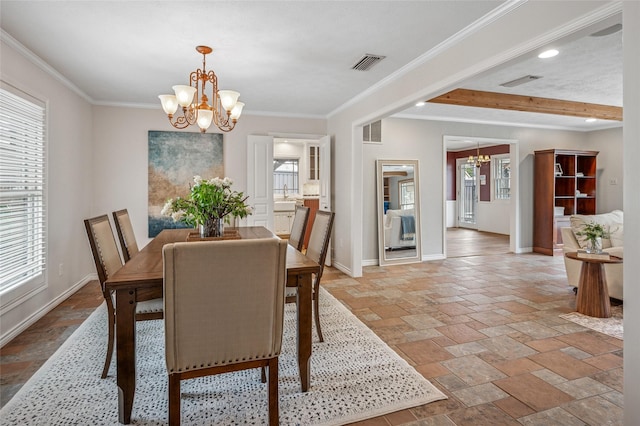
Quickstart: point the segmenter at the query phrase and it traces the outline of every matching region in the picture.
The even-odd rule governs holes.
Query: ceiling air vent
[[[500,84],[500,86],[507,87],[513,87],[521,85],[542,78],[542,76],[527,75],[527,76],[522,77],[511,81]]]
[[[352,70],[366,71],[386,57],[386,56],[370,54],[365,54],[356,64],[352,66]]]

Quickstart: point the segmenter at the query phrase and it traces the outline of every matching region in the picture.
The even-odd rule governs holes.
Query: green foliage
[[[593,222],[584,225],[581,231],[577,232],[576,231],[576,235],[585,237],[591,242],[591,246],[595,248],[595,243],[597,238],[609,238],[609,232],[605,229],[603,225]]]
[[[191,226],[195,226],[206,223],[209,219],[224,218],[226,223],[230,223],[230,216],[243,218],[252,213],[252,208],[245,203],[247,197],[241,192],[231,190],[232,180],[226,177],[224,179],[216,178],[205,180],[196,175],[188,198],[169,199],[165,204],[161,213],[170,216],[176,221],[181,221]]]

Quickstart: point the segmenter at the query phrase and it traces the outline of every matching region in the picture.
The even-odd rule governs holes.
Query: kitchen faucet
[[[287,185],[285,182],[284,187],[284,199],[287,199],[288,197],[287,188],[288,190]]]

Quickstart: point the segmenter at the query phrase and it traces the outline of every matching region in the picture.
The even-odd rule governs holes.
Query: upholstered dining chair
[[[326,211],[318,210],[311,230],[309,241],[306,252],[306,256],[316,262],[320,265],[320,270],[318,274],[314,276],[313,287],[313,304],[315,323],[316,329],[320,342],[324,341],[321,329],[319,317],[319,287],[323,271],[333,225],[335,213]],[[287,303],[296,303],[296,288],[291,287],[287,287],[286,300]]]
[[[265,239],[172,243],[163,247],[165,331],[165,346],[169,393],[169,425],[179,425],[181,414],[180,380],[268,366],[268,391],[269,425],[277,425],[279,421],[278,394],[278,357],[281,350],[283,330],[287,242],[282,239]]]
[[[125,263],[127,262],[139,251],[128,211],[126,208],[112,213],[121,248]]]
[[[122,267],[123,263],[119,253],[113,232],[107,214],[84,220],[85,225],[102,291],[106,303],[108,314],[108,344],[105,362],[101,376],[103,379],[107,376],[113,353],[115,325],[115,315],[113,294],[105,288],[105,283],[108,278]],[[162,298],[138,302],[136,308],[136,321],[162,319],[163,315],[162,304]]]
[[[310,212],[310,208],[303,206],[296,206],[295,214],[289,238],[288,243],[299,251],[302,251],[306,229],[308,224]]]

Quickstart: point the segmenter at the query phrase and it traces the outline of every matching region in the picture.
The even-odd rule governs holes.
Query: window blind
[[[36,280],[43,282],[46,262],[45,239],[46,232],[45,203],[45,123],[46,113],[44,104],[25,95],[21,97],[16,89],[9,91],[5,83],[0,90],[0,294]]]

